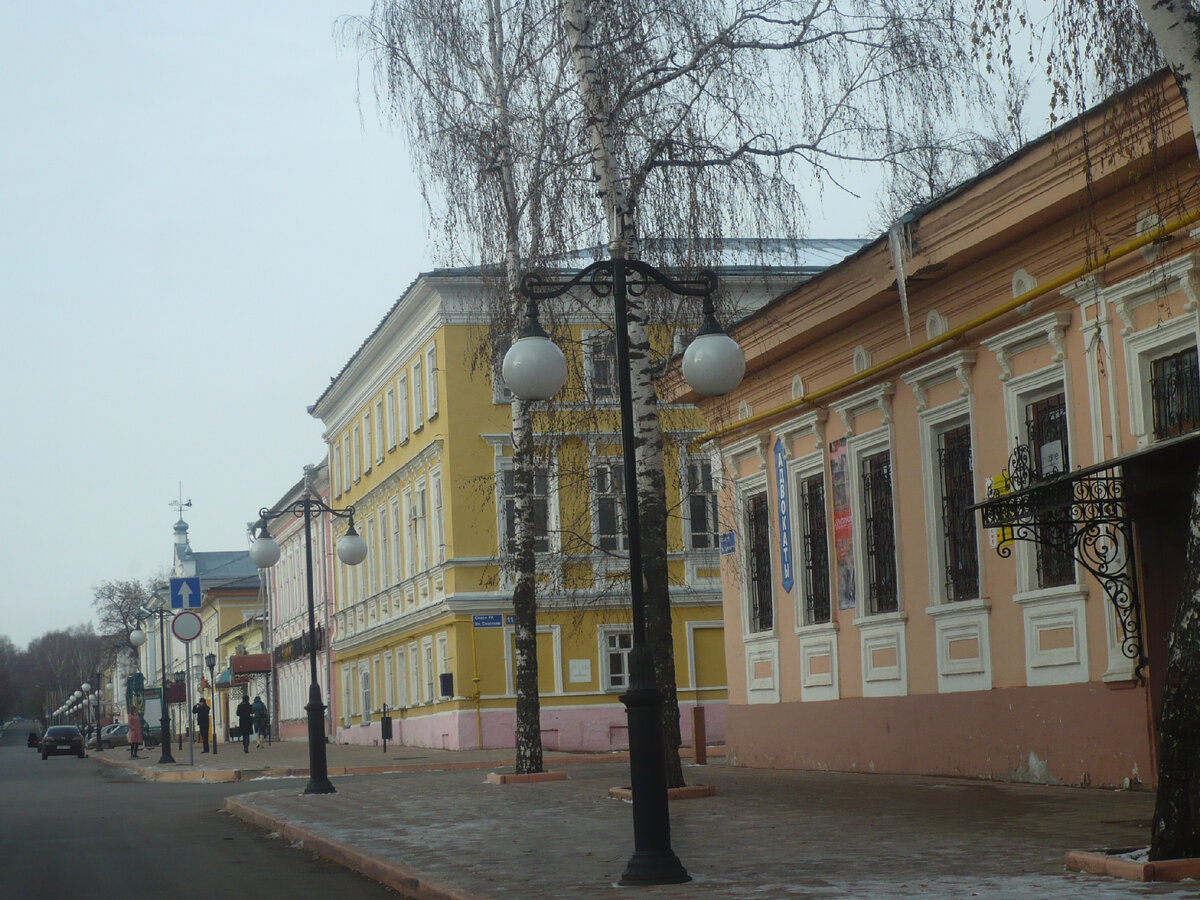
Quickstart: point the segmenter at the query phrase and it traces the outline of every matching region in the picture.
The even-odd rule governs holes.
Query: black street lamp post
[[[639,296],[655,285],[676,294],[701,297],[704,301],[704,324],[684,357],[684,377],[701,393],[713,395],[726,393],[738,385],[744,372],[744,356],[738,345],[721,330],[713,315],[712,296],[716,289],[716,275],[706,272],[694,279],[677,280],[641,261],[626,259],[624,242],[610,244],[610,259],[593,263],[575,275],[526,273],[520,287],[528,302],[528,327],[507,353],[502,367],[506,386],[524,400],[549,399],[566,381],[563,357],[538,322],[537,301],[559,297],[582,284],[598,297],[613,297],[619,403],[622,432],[624,483],[633,625],[629,690],[619,698],[627,709],[635,850],[621,879],[621,884],[636,885],[683,883],[691,878],[671,848],[662,720],[663,696],[656,682],[652,650],[647,643],[632,396],[632,377],[629,355],[627,291]]]
[[[215,653],[209,652],[205,657],[205,663],[210,673],[209,686],[211,701],[209,715],[212,739],[212,753],[216,756],[218,752],[217,743],[216,706],[215,668],[217,660]]]
[[[280,548],[267,530],[268,522],[289,513],[304,520],[309,638],[310,675],[311,679],[307,710],[310,777],[304,793],[309,794],[336,792],[328,776],[324,714],[325,707],[318,678],[311,521],[314,512],[327,512],[336,517],[348,519],[348,530],[337,543],[337,556],[346,565],[358,565],[366,558],[367,545],[354,529],[353,508],[335,509],[315,497],[305,497],[278,509],[262,508],[259,513],[258,534],[248,551],[252,560],[261,570],[273,567],[280,557]]]
[[[167,703],[167,662],[165,650],[165,619],[167,612],[163,599],[160,593],[158,609],[153,610],[141,609],[145,615],[157,615],[159,622],[160,648],[160,662],[162,674],[160,704],[160,738],[161,750],[158,764],[174,764],[175,760],[171,751],[170,740],[170,715]]]

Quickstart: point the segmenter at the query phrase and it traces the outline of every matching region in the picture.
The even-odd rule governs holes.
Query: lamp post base
[[[324,727],[324,706],[319,685],[315,682],[310,685],[310,700],[306,707],[308,724],[309,761],[310,777],[304,791],[305,794],[319,794],[336,793],[335,789],[328,777],[328,773]]]
[[[677,884],[692,880],[671,848],[669,812],[661,718],[663,697],[655,682],[651,656],[645,647],[635,645],[630,654],[631,689],[619,698],[627,710],[635,846],[635,850],[619,883],[625,885]]]

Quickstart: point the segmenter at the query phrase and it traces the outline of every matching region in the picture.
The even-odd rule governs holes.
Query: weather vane
[[[189,508],[193,505],[191,499],[183,500],[181,481],[179,483],[179,499],[175,500],[169,501],[168,505],[177,509],[180,518],[182,518],[182,513],[185,508]]]

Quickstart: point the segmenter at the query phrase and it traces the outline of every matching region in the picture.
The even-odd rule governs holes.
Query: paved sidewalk
[[[694,879],[686,885],[634,888],[615,887],[633,849],[631,805],[609,797],[608,788],[628,782],[628,763],[621,755],[590,756],[547,753],[547,768],[567,772],[568,780],[501,786],[486,783],[487,772],[512,763],[511,754],[497,751],[445,752],[406,747],[382,749],[329,746],[330,770],[375,771],[380,763],[401,769],[393,774],[334,776],[335,795],[303,795],[297,782],[280,789],[269,781],[225,801],[231,813],[395,888],[402,896],[428,898],[553,898],[610,896],[616,890],[652,897],[775,898],[891,898],[900,897],[1055,898],[1200,897],[1198,884],[1140,884],[1064,871],[1065,850],[1139,846],[1147,843],[1153,794],[898,776],[753,770],[716,765],[687,767],[689,783],[715,785],[716,796],[671,803],[673,848]],[[240,750],[216,757],[221,764],[247,763],[240,780],[307,763],[307,745],[291,742],[261,751],[262,765]],[[149,765],[147,774],[162,774],[163,767]],[[115,763],[122,751],[104,751]]]

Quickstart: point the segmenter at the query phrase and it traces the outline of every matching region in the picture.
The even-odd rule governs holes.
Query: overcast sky
[[[4,390],[0,467],[7,484],[0,516],[0,631],[21,646],[45,631],[89,622],[93,586],[106,579],[148,578],[168,568],[180,483],[194,550],[245,548],[245,524],[301,477],[303,465],[325,457],[320,424],[305,412],[416,274],[432,266],[422,212],[400,135],[378,123],[368,74],[332,36],[338,15],[366,13],[370,0],[304,0],[197,4],[0,1],[0,369]],[[840,194],[810,209],[814,237],[851,237],[865,233],[870,202],[852,203]]]

